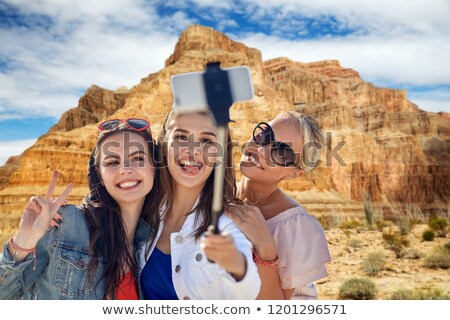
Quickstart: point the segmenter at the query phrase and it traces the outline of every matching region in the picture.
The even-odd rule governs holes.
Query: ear
[[[294,171],[284,177],[283,180],[290,180],[301,176],[305,174],[304,170],[296,169],[294,169]]]

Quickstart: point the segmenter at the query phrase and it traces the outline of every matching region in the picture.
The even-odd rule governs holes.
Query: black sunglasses
[[[302,169],[300,165],[295,163],[295,152],[290,146],[285,143],[276,141],[274,131],[268,123],[264,122],[260,122],[253,130],[253,140],[259,145],[265,145],[272,144],[270,153],[272,161],[277,165],[286,167],[290,166],[294,166],[300,169]]]

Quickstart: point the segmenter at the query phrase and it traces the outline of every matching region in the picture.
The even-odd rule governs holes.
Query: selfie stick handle
[[[218,160],[216,163],[214,178],[214,189],[212,209],[213,216],[212,217],[212,224],[214,227],[214,229],[210,231],[217,234],[221,232],[218,227],[218,218],[223,210],[223,190],[225,173],[226,159],[225,155],[226,151],[227,126],[219,126],[217,131],[218,149]]]
[[[220,62],[206,64],[206,70],[203,75],[203,79],[208,105],[213,114],[218,128],[217,135],[217,147],[218,151],[214,177],[214,186],[212,210],[212,232],[216,234],[220,233],[218,226],[218,219],[223,210],[223,189],[225,176],[227,141],[227,126],[230,119],[229,110],[233,103],[233,98],[232,96],[227,72],[220,68]]]

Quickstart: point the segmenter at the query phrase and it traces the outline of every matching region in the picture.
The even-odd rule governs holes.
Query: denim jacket
[[[89,244],[89,231],[83,212],[77,206],[70,205],[61,207],[60,212],[63,220],[59,228],[54,228],[47,232],[38,242],[36,246],[36,269],[33,271],[33,255],[31,254],[23,261],[18,263],[12,258],[5,243],[3,251],[0,255],[0,299],[42,299],[46,300],[59,299],[72,299],[77,300],[86,299],[90,300],[103,299],[105,284],[101,277],[104,271],[104,260],[100,258],[99,266],[92,275],[92,279],[88,279],[88,265],[90,261],[88,252]],[[135,252],[139,252],[146,241],[151,228],[141,218],[137,228],[134,241]]]

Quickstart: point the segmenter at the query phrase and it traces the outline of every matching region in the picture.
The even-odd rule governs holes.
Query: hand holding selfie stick
[[[253,98],[253,88],[249,68],[245,66],[223,69],[220,68],[220,62],[214,62],[206,65],[206,72],[196,72],[173,76],[171,80],[172,89],[174,96],[174,108],[180,113],[210,111],[213,115],[218,128],[217,135],[218,151],[214,179],[214,188],[212,210],[212,232],[218,234],[220,231],[218,227],[218,219],[223,209],[223,189],[226,165],[233,165],[226,163],[227,137],[227,126],[230,121],[230,115],[229,110],[233,103],[239,101],[249,100]]]

